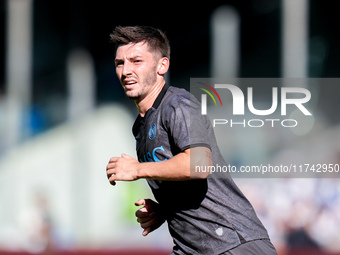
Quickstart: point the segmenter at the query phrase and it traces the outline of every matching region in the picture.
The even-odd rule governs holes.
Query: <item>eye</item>
[[[137,59],[133,61],[135,64],[141,63],[143,61],[139,59]]]
[[[124,64],[124,62],[122,61],[116,61],[115,63],[116,67],[121,66],[125,65]]]

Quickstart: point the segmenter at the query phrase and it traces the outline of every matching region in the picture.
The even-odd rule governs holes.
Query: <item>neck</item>
[[[147,95],[142,99],[140,101],[136,100],[135,99],[135,103],[138,109],[139,113],[143,118],[145,114],[150,108],[151,108],[155,101],[157,97],[160,93],[165,84],[165,80],[163,78],[163,80],[157,83],[152,87]]]

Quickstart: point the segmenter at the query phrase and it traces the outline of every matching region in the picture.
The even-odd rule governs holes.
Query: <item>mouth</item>
[[[137,82],[133,80],[124,80],[123,82],[124,86],[126,89],[130,89],[133,88],[134,85],[138,83]]]

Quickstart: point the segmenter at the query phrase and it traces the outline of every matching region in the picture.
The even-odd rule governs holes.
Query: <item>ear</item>
[[[170,63],[169,59],[165,57],[162,57],[158,62],[157,70],[157,74],[163,76],[168,71]]]

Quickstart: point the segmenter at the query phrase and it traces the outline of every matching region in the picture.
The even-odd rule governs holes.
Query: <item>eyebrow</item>
[[[137,56],[133,56],[129,58],[129,59],[133,60],[139,58],[143,58],[143,56],[141,55],[135,55]]]
[[[143,58],[143,56],[141,55],[137,55],[135,56],[130,57],[127,59],[132,60],[134,60],[139,58]],[[124,60],[125,59],[116,58],[115,61],[115,63],[123,62]]]

